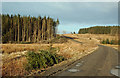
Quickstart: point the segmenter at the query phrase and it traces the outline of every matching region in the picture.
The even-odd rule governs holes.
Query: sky
[[[3,2],[118,2],[120,0],[0,0]]]
[[[98,25],[99,26],[106,25],[104,26],[111,25],[117,25],[118,23],[118,3],[116,2],[4,2],[6,1],[2,2],[2,14],[16,14],[25,15],[36,16],[36,17],[40,15],[41,16],[49,16],[55,20],[58,18],[60,21],[60,25],[59,23],[57,30],[58,28],[58,33],[64,33],[62,32],[70,33],[75,31],[77,33],[80,28],[85,28]]]

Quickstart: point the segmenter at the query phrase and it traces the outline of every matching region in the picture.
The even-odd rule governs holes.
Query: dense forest
[[[5,43],[9,43],[13,42],[11,43],[27,42],[37,42],[45,40],[49,40],[48,41],[54,38],[55,36],[56,38],[56,27],[59,23],[59,22],[58,18],[56,21],[53,19],[49,17],[45,18],[47,17],[45,16],[42,18],[41,16],[37,17],[25,16],[20,16],[19,14],[17,15],[10,15],[6,14],[8,15],[3,14],[2,17],[2,42]]]
[[[107,34],[114,35],[118,34],[120,30],[120,26],[94,26],[96,27],[84,28],[79,30],[78,34],[83,34],[87,33],[94,34]]]

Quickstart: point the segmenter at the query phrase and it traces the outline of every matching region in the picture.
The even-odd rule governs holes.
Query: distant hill
[[[120,33],[120,26],[94,26],[96,27],[91,27],[87,28],[79,29],[78,34],[87,34],[85,33],[94,34],[106,34],[115,35],[119,33]]]

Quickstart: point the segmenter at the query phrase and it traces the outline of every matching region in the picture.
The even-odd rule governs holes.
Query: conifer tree
[[[56,34],[56,27],[59,23],[59,22],[58,18],[57,21],[55,21],[51,18],[49,16],[46,20],[46,15],[44,18],[40,17],[40,16],[36,18],[37,17],[24,16],[16,15],[12,16],[14,15],[9,16],[9,14],[5,15],[2,15],[2,34],[3,42],[5,43],[12,42],[10,41],[15,42],[29,42],[27,41],[32,42],[38,42],[44,40],[50,40],[54,38]]]

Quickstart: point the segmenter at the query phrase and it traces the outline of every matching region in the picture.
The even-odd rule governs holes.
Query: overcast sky
[[[36,16],[36,17],[40,15],[43,16],[49,16],[55,19],[55,21],[58,17],[60,21],[60,25],[58,27],[58,32],[61,33],[64,31],[68,32],[66,33],[74,32],[72,31],[78,32],[79,29],[82,28],[93,26],[100,25],[117,25],[118,23],[118,3],[116,2],[3,2],[2,5],[2,13],[5,14],[14,14],[27,15]]]

